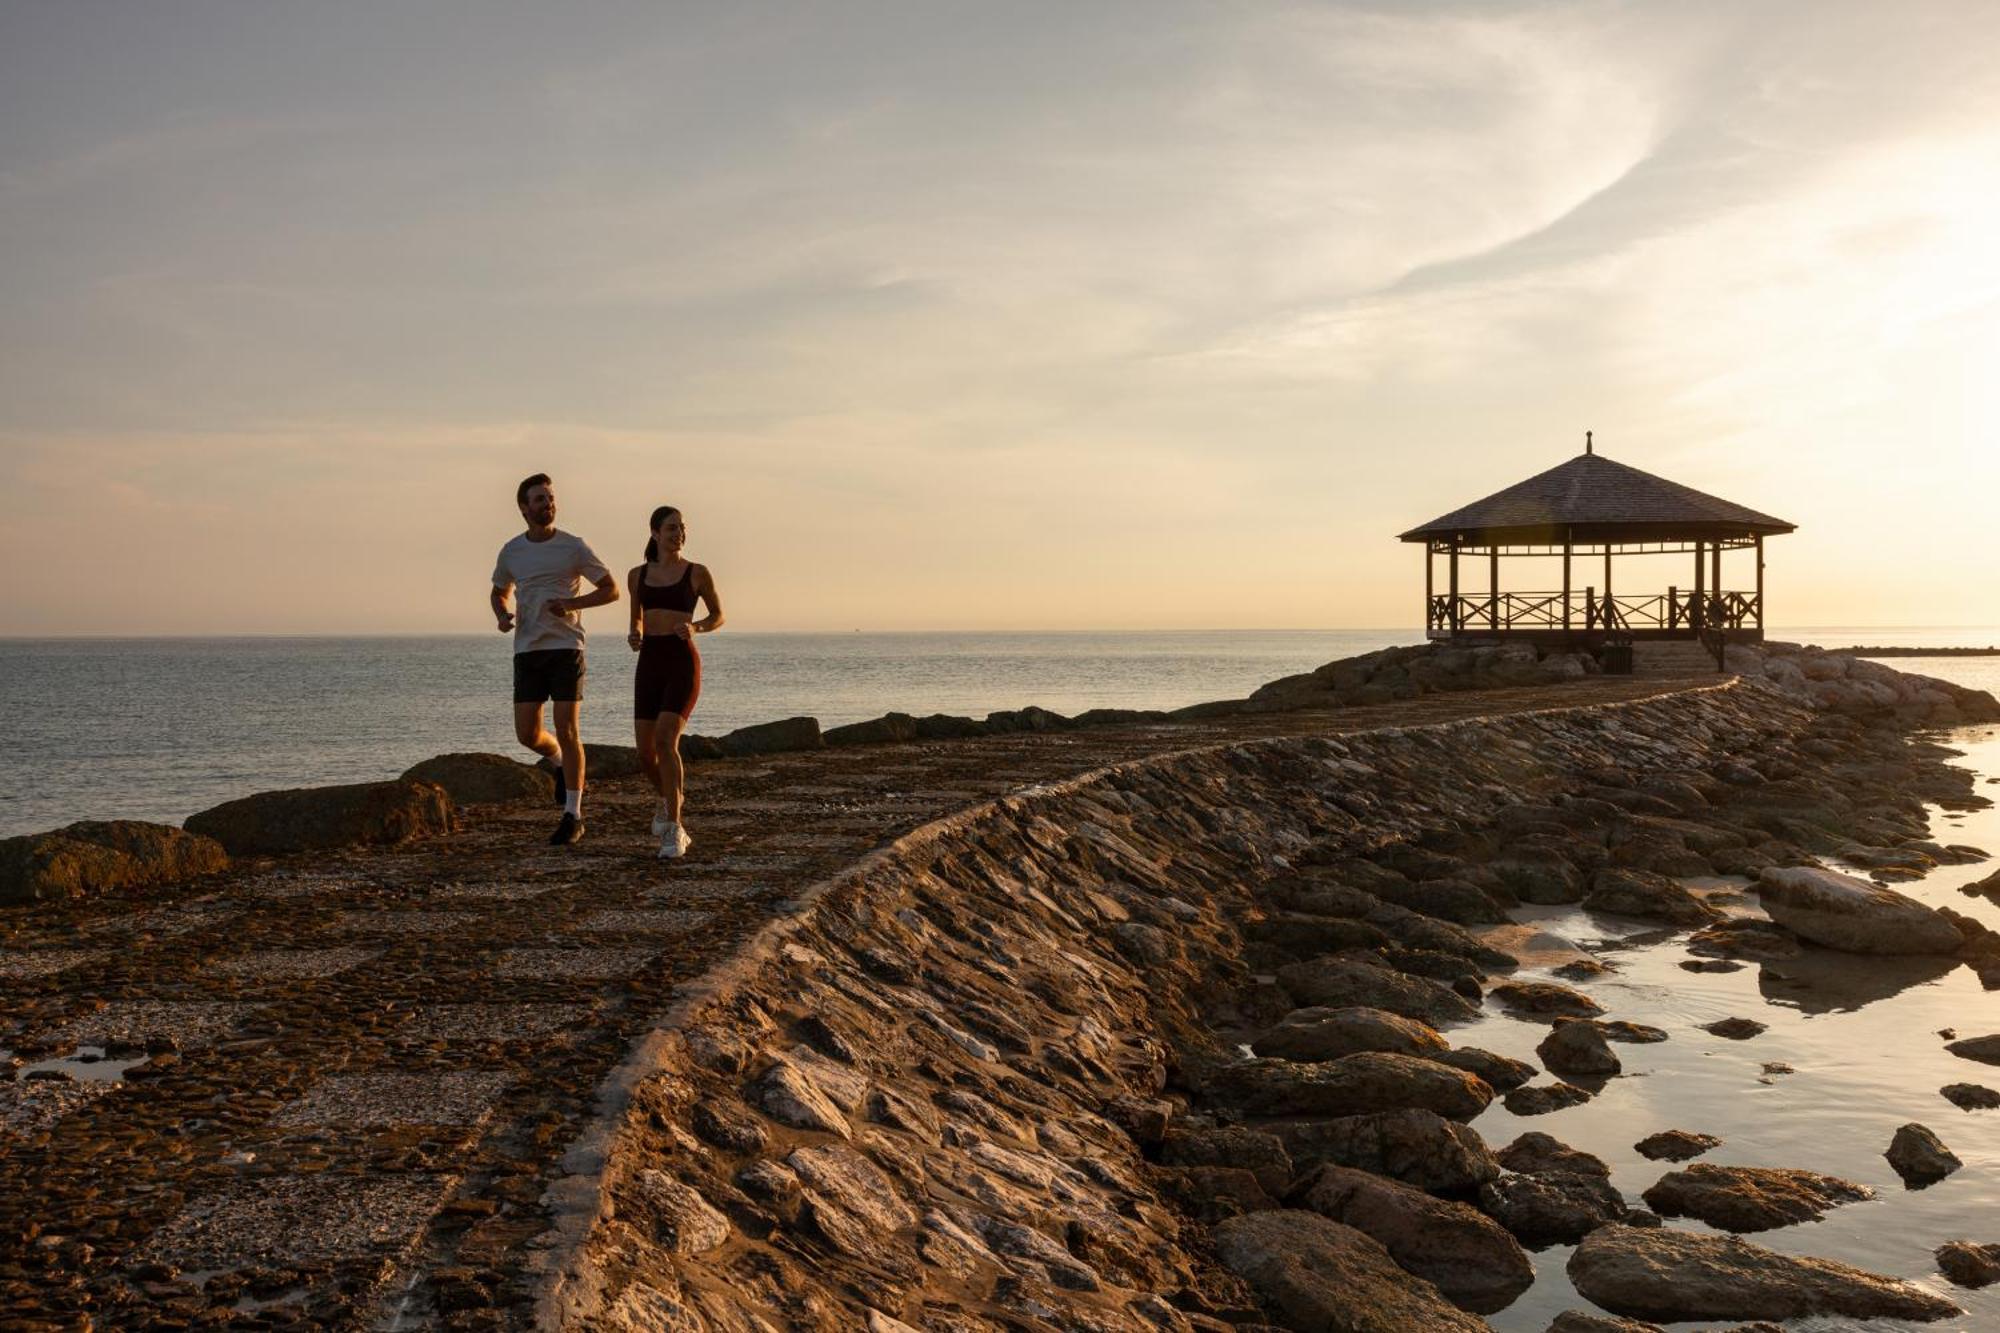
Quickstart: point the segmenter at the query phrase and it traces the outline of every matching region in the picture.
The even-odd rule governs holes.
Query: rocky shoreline
[[[1541,1134],[1490,1146],[1466,1123],[1496,1098],[1512,1109],[1587,1099],[1619,1070],[1619,1045],[1667,1035],[1592,1008],[1587,969],[1562,984],[1510,982],[1505,919],[1517,904],[1565,902],[1699,930],[1707,965],[1851,944],[1853,914],[1896,921],[1903,943],[1994,976],[1995,941],[1967,916],[1909,914],[1870,883],[1786,880],[1824,856],[1888,881],[1973,852],[1930,842],[1923,806],[1979,799],[1910,729],[2000,714],[1988,697],[1810,650],[1731,651],[1740,676],[1621,683],[1549,657],[1417,647],[1338,664],[1272,693],[1125,726],[1046,717],[956,741],[892,740],[841,748],[795,724],[699,778],[723,818],[678,880],[602,846],[505,871],[519,827],[540,817],[538,775],[494,757],[448,756],[398,783],[415,797],[374,828],[377,793],[312,803],[291,795],[208,822],[238,861],[221,870],[193,832],[162,840],[196,875],[185,903],[120,919],[116,909],[179,892],[123,868],[114,887],[53,891],[0,923],[0,982],[21,995],[8,1045],[48,1052],[64,1031],[124,1031],[136,1093],[44,1081],[0,1134],[12,1253],[0,1249],[0,1297],[16,1316],[145,1309],[196,1325],[352,1322],[386,1291],[402,1326],[710,1329],[1472,1327],[1520,1294],[1527,1250],[1592,1238],[1575,1284],[1603,1308],[1667,1318],[1617,1274],[1660,1262],[1658,1220],[1611,1190],[1595,1160]],[[1728,1272],[1713,1319],[1798,1300],[1941,1310],[1933,1294],[1852,1270],[1802,1268],[1743,1241],[1674,1258],[1686,1272]],[[1788,1175],[1689,1176],[1657,1209],[1788,1221],[1849,1196],[1802,1161]],[[1536,1067],[1450,1040],[1485,995],[1550,1024]],[[1767,918],[1682,889],[1677,876],[1769,874]],[[82,876],[143,845],[100,826],[50,834]],[[643,826],[644,794],[614,777],[597,797],[611,822]],[[1946,1272],[1980,1272],[1989,1237],[1937,1237]],[[518,971],[640,953],[657,959],[547,975]],[[203,1104],[219,1112],[191,1137],[158,1138]],[[331,1221],[368,1198],[376,1233]],[[306,848],[270,861],[272,828]],[[1693,1134],[1662,1155],[1704,1151]]]
[[[1900,923],[1903,948],[1987,966],[2000,943],[1982,927],[1820,870],[1812,898],[1785,867],[1833,854],[1906,869],[1979,852],[1929,843],[1922,803],[1979,804],[1966,776],[1905,736],[1910,721],[1990,715],[1991,701],[1826,654],[1758,654],[1756,677],[1640,703],[1312,740],[1277,740],[1134,762],[955,816],[825,886],[808,911],[765,932],[622,1073],[568,1195],[573,1249],[555,1264],[539,1313],[543,1327],[976,1329],[1477,1328],[1531,1280],[1522,1247],[1589,1239],[1570,1266],[1577,1289],[1605,1309],[1640,1318],[1769,1320],[1808,1313],[1948,1318],[1958,1307],[1908,1282],[1730,1241],[1719,1251],[1606,1190],[1601,1164],[1556,1142],[1488,1145],[1466,1124],[1496,1096],[1560,1106],[1619,1069],[1612,1042],[1665,1036],[1599,1018],[1587,995],[1542,983],[1506,997],[1552,1019],[1542,1060],[1557,1077],[1447,1039],[1513,961],[1471,932],[1519,903],[1575,903],[1668,922],[1700,922],[1719,961],[1840,944],[1847,921]],[[1775,1197],[1775,1225],[1858,1196],[1843,1182],[1799,1172],[1696,1177],[1718,1206],[1662,1192],[1659,1207],[1727,1218]],[[1677,875],[1765,875],[1772,920],[1740,920],[1681,889]]]

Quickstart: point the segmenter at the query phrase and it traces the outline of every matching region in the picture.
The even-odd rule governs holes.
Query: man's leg
[[[580,803],[585,773],[585,756],[579,733],[580,700],[557,700],[553,701],[555,738],[560,747],[563,775],[567,797],[566,812],[580,817]]]
[[[514,704],[515,732],[520,743],[545,758],[556,759],[561,753],[557,738],[544,729],[542,704],[538,702],[518,702]]]

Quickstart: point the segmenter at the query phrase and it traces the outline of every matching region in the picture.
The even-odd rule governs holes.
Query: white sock
[[[575,789],[567,789],[565,796],[564,810],[567,814],[580,818],[580,812],[581,792]]]

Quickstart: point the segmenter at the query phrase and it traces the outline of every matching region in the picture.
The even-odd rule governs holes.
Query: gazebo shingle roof
[[[1794,531],[1794,524],[1588,452],[1551,469],[1401,534],[1403,542],[1460,536],[1468,540],[1513,541],[1561,541],[1566,532],[1577,540],[1641,541],[1700,536],[1770,535]]]

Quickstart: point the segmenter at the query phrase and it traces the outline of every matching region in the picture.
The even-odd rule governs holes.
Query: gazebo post
[[[1426,580],[1424,606],[1424,612],[1426,635],[1434,628],[1434,559],[1435,543],[1427,540],[1425,544],[1425,567]]]
[[[1705,569],[1703,543],[1700,539],[1696,539],[1694,555],[1694,598],[1690,617],[1691,627],[1699,634],[1703,627],[1705,619],[1704,608]]]
[[[1449,551],[1449,627],[1454,638],[1458,635],[1460,628],[1459,583],[1459,540],[1454,536],[1451,541]]]
[[[1756,617],[1756,625],[1761,638],[1765,623],[1764,610],[1764,574],[1763,535],[1758,533],[1754,538]]]
[[[1497,542],[1489,542],[1489,596],[1488,601],[1489,627],[1497,633],[1502,627],[1498,619],[1499,583],[1499,555]]]
[[[1563,628],[1566,634],[1572,629],[1572,621],[1570,604],[1571,590],[1571,564],[1573,531],[1566,526],[1564,536],[1562,572],[1562,602]]]
[[[1719,539],[1711,545],[1711,595],[1720,602],[1724,591],[1721,574],[1722,541]]]
[[[1604,565],[1605,611],[1603,621],[1607,629],[1617,629],[1613,599],[1612,558],[1612,543],[1607,539],[1604,545],[1603,557]]]

